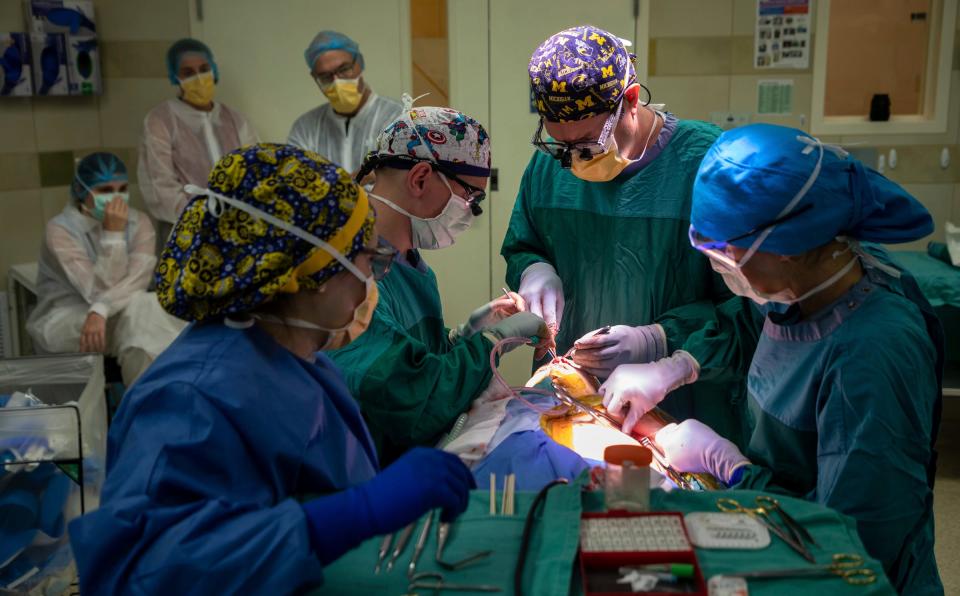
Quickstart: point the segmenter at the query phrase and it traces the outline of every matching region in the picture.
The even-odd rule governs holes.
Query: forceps
[[[742,506],[739,502],[734,499],[726,498],[718,498],[717,505],[720,510],[726,512],[736,512],[745,513],[753,517],[759,521],[782,540],[795,551],[811,563],[816,562],[814,557],[802,542],[795,539],[792,533],[774,522],[770,516],[768,510],[762,505],[756,508],[750,508]]]
[[[738,577],[746,579],[770,579],[796,577],[814,577],[835,575],[850,585],[867,585],[876,582],[876,573],[872,570],[863,566],[864,562],[860,555],[849,553],[838,553],[833,555],[831,563],[810,567],[787,569],[779,569],[737,573],[722,574],[726,577]]]

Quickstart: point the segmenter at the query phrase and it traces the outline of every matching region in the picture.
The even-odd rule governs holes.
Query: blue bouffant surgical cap
[[[824,144],[801,130],[766,124],[754,124],[724,132],[708,151],[701,163],[694,185],[691,223],[698,233],[713,240],[725,241],[756,229],[755,233],[732,242],[738,247],[749,248],[763,230],[758,228],[777,219],[808,182],[820,161],[819,172],[806,192],[789,212],[806,208],[803,212],[778,224],[759,247],[760,251],[783,255],[798,255],[827,244],[838,236],[879,243],[904,243],[919,239],[933,232],[933,221],[928,211],[903,188],[836,147]]]
[[[179,85],[178,75],[181,60],[185,54],[199,54],[205,57],[211,67],[214,76],[215,82],[219,82],[219,76],[218,67],[211,51],[207,45],[198,40],[190,38],[184,38],[173,43],[167,52],[166,61],[169,81],[174,85]]]
[[[341,33],[334,31],[321,31],[313,39],[304,53],[308,68],[312,70],[318,57],[325,52],[333,50],[342,50],[351,54],[355,60],[359,62],[361,69],[364,69],[364,60],[357,43],[349,37]]]
[[[90,189],[100,184],[115,181],[128,181],[128,175],[126,166],[120,158],[114,154],[106,152],[97,152],[86,156],[76,166],[75,177],[71,185],[71,195],[75,200],[82,201],[87,195]]]

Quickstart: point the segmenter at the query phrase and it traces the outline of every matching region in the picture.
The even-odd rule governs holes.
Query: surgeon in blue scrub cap
[[[688,472],[710,472],[735,487],[785,492],[829,506],[854,518],[867,552],[882,562],[892,584],[904,594],[943,594],[934,555],[933,482],[935,471],[934,444],[939,424],[943,341],[942,330],[912,277],[892,266],[882,248],[860,242],[895,244],[921,239],[934,230],[929,212],[902,188],[845,153],[796,129],[759,124],[724,132],[704,157],[694,187],[690,235],[693,246],[707,256],[733,292],[752,299],[768,311],[748,376],[750,439],[744,454],[697,419],[667,426],[655,436],[671,465]],[[634,382],[626,401],[643,391],[644,379],[655,374],[657,363],[620,367]]]

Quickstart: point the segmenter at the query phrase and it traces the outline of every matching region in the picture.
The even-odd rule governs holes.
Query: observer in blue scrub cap
[[[166,66],[169,82],[176,87],[177,97],[165,100],[149,112],[144,120],[138,167],[139,186],[150,213],[157,222],[161,240],[165,239],[191,197],[183,189],[185,184],[203,185],[211,169],[225,153],[258,141],[253,125],[244,114],[214,99],[221,72],[210,48],[198,40],[185,37],[172,44],[166,53]]]
[[[708,258],[732,291],[770,309],[748,377],[751,436],[744,454],[697,419],[666,427],[655,436],[671,464],[687,471],[708,471],[739,488],[785,491],[826,505],[853,517],[867,551],[882,562],[892,584],[903,594],[943,594],[934,555],[932,488],[935,471],[934,444],[939,425],[943,344],[942,329],[912,277],[892,267],[883,248],[862,242],[903,243],[922,238],[934,230],[930,214],[901,187],[837,149],[795,129],[759,124],[725,132],[705,156],[695,183],[690,240]],[[644,390],[641,383],[612,398],[629,401]]]
[[[71,200],[62,211],[48,222],[38,264],[37,283],[38,304],[30,313],[26,327],[40,353],[97,352],[117,356],[125,385],[129,386],[176,337],[185,324],[163,311],[152,292],[147,292],[156,262],[156,240],[154,228],[146,214],[129,206],[128,176],[125,164],[113,153],[97,152],[86,156],[79,162],[70,188]]]
[[[364,77],[365,61],[356,41],[341,32],[321,30],[309,44],[303,55],[311,76],[328,103],[319,106],[300,116],[292,127],[286,142],[325,156],[354,174],[359,169],[366,154],[374,145],[379,133],[402,114],[402,104],[396,100],[378,95]]]
[[[374,213],[364,190],[353,183],[346,171],[315,154],[286,145],[260,144],[226,154],[210,174],[208,189],[191,188],[192,198],[167,243],[156,272],[158,298],[165,310],[193,323],[126,394],[109,434],[107,476],[99,509],[71,523],[70,534],[84,594],[175,593],[286,594],[321,585],[324,567],[367,538],[400,529],[434,507],[449,519],[465,510],[473,479],[457,457],[434,449],[414,449],[381,472],[369,433],[333,361],[315,352],[344,346],[364,333],[377,302],[376,276],[392,261],[393,253],[375,248]],[[300,503],[297,495],[321,495]]]

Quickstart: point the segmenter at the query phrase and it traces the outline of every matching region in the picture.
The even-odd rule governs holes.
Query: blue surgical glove
[[[699,473],[704,472],[709,473],[726,483],[730,483],[736,471],[750,462],[732,442],[721,437],[708,426],[695,419],[689,419],[677,424],[668,424],[656,433],[655,441],[664,453],[666,463],[682,472]]]
[[[368,482],[303,504],[312,546],[322,564],[327,565],[369,537],[394,532],[413,522],[431,509],[442,508],[441,521],[450,521],[467,509],[470,490],[476,487],[473,475],[457,456],[436,449],[413,448]]]
[[[607,334],[599,334],[595,331],[588,333],[574,343],[575,350],[572,356],[574,362],[593,375],[603,378],[609,376],[617,366],[628,364],[652,362],[667,357],[667,342],[665,332],[659,324],[635,327],[620,325],[612,326]]]
[[[612,415],[621,415],[625,407],[629,407],[621,431],[628,434],[643,415],[659,404],[668,393],[681,386],[694,382],[699,375],[699,364],[691,355],[683,351],[676,351],[672,357],[648,363],[622,365],[616,368],[599,390],[603,398],[603,404]]]

